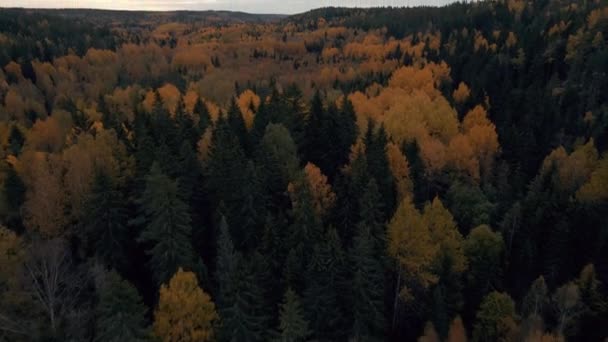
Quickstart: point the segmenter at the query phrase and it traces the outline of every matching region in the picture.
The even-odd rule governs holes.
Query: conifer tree
[[[353,306],[353,325],[351,335],[357,340],[381,340],[385,329],[384,306],[384,280],[383,254],[379,255],[374,245],[375,241],[372,230],[373,228],[361,221],[357,228],[357,233],[354,239],[350,255],[350,263],[352,266],[352,279],[351,283],[352,292],[352,296],[350,300]]]
[[[389,165],[386,150],[386,146],[388,139],[383,125],[375,132],[374,124],[370,121],[368,125],[368,130],[365,136],[366,157],[369,174],[375,179],[382,197],[384,205],[384,218],[387,219],[393,212],[395,205],[395,199],[396,197],[394,181]]]
[[[344,285],[345,257],[340,241],[334,229],[329,229],[313,246],[313,252],[306,271],[306,287],[303,301],[307,319],[317,339],[339,340],[344,338],[344,321],[346,313],[342,310],[341,303],[342,289]]]
[[[123,195],[116,187],[111,177],[102,171],[96,173],[90,197],[86,206],[87,213],[84,217],[84,221],[86,235],[85,240],[91,251],[107,264],[119,269],[125,264],[126,253],[125,244],[128,240],[128,228],[126,224],[128,215],[125,205],[125,199]]]
[[[305,319],[299,296],[291,289],[289,287],[284,296],[283,302],[280,307],[279,324],[279,337],[277,338],[277,342],[304,342],[311,334],[308,321]]]
[[[231,226],[237,227],[241,222],[240,212],[245,198],[244,190],[248,181],[249,175],[242,171],[247,168],[247,163],[244,152],[237,137],[233,132],[225,118],[220,117],[217,122],[213,134],[210,151],[205,171],[206,187],[214,203],[223,203],[226,207],[226,216]]]
[[[95,341],[103,342],[107,341],[114,342],[129,341],[138,342],[149,341],[149,329],[147,325],[145,316],[147,309],[136,289],[127,281],[122,279],[116,272],[112,271],[106,274],[98,289],[99,299],[96,310],[96,318]]]
[[[150,267],[158,284],[165,282],[175,273],[178,267],[195,268],[195,258],[190,239],[191,235],[191,220],[187,206],[180,197],[177,184],[162,173],[158,164],[154,163],[146,179],[146,187],[142,196],[137,202],[139,206],[139,214],[133,223],[142,224],[144,228],[138,241],[149,246],[147,253],[150,257]]]
[[[230,105],[227,112],[227,121],[234,135],[237,137],[241,147],[246,151],[251,147],[249,143],[248,134],[244,119],[234,96],[231,100]]]

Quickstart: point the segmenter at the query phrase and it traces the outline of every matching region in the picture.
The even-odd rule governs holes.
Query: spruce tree
[[[14,155],[17,156],[19,155],[22,149],[25,142],[25,137],[17,125],[12,125],[10,133],[8,138],[9,148],[10,152]]]
[[[320,340],[341,340],[344,336],[344,323],[345,313],[341,306],[343,292],[345,268],[345,256],[339,239],[335,230],[329,229],[327,233],[314,244],[312,256],[305,273],[306,277],[306,288],[304,292],[304,305],[307,318],[316,338]]]
[[[215,203],[223,203],[227,210],[225,214],[231,226],[239,227],[243,218],[240,215],[241,209],[244,202],[246,185],[249,181],[249,176],[245,172],[247,165],[247,161],[243,150],[236,135],[234,134],[225,118],[220,117],[214,130],[208,159],[205,170],[206,188]]]
[[[212,125],[211,117],[207,106],[201,97],[198,97],[193,110],[194,114],[199,116],[198,127],[199,135],[204,133],[207,128]]]
[[[90,250],[103,261],[107,264],[115,268],[119,269],[124,265],[126,258],[125,244],[128,240],[129,231],[126,225],[128,214],[127,210],[125,206],[126,199],[120,191],[115,185],[111,177],[106,173],[100,171],[96,173],[93,183],[91,195],[86,206],[87,213],[84,217],[84,223],[86,235],[85,240]]]
[[[250,147],[248,139],[248,134],[244,119],[234,96],[231,100],[230,105],[227,112],[227,121],[232,131],[237,137],[241,147],[245,150],[249,149]]]
[[[352,268],[351,293],[351,298],[353,318],[351,334],[356,340],[372,341],[373,340],[381,341],[385,328],[384,305],[384,255],[378,255],[372,231],[373,227],[361,222],[357,228],[357,233],[354,239],[352,248],[350,252],[350,264]]]
[[[308,321],[305,319],[299,296],[291,289],[289,287],[284,296],[283,302],[280,307],[279,324],[279,335],[276,342],[304,342],[311,334]]]
[[[376,133],[372,120],[368,124],[368,130],[365,137],[366,153],[367,162],[369,173],[376,181],[384,203],[384,218],[388,219],[395,209],[395,197],[396,199],[394,180],[388,162],[386,151],[386,145],[388,140],[384,126],[380,126]]]
[[[150,257],[149,265],[157,284],[165,283],[180,267],[192,270],[196,268],[194,254],[190,240],[191,234],[191,219],[187,206],[180,197],[177,184],[162,173],[158,164],[154,163],[146,179],[146,186],[142,197],[136,202],[139,206],[139,214],[133,223],[138,224],[143,224],[144,228],[138,240],[148,248],[147,252]]]
[[[130,341],[137,342],[150,341],[149,329],[145,318],[147,309],[136,289],[127,281],[121,278],[116,272],[112,271],[107,274],[98,288],[99,300],[96,309],[95,341],[104,342],[115,342]]]

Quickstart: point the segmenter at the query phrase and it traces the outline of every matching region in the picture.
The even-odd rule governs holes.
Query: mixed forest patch
[[[452,341],[600,341],[608,337],[608,112],[608,5],[602,0],[499,0],[415,8],[324,8],[289,17],[228,12],[151,12],[0,9],[0,341]]]

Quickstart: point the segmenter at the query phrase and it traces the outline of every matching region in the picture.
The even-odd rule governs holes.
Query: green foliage
[[[476,316],[476,321],[473,332],[473,341],[496,341],[509,338],[515,327],[515,321],[516,317],[514,301],[506,294],[494,291],[487,295],[483,300]]]
[[[285,293],[283,302],[280,307],[279,324],[279,336],[276,341],[285,342],[302,342],[307,340],[311,333],[309,328],[309,324],[304,317],[303,311],[302,310],[299,296],[292,290],[288,289]]]
[[[89,250],[107,264],[116,268],[124,266],[126,259],[126,244],[129,240],[129,234],[127,224],[128,211],[125,205],[125,199],[123,195],[117,188],[112,179],[105,172],[98,172],[95,177],[91,195],[86,206],[86,213],[84,216],[84,223],[86,235],[84,238]]]
[[[167,282],[180,266],[193,270],[195,259],[190,239],[191,234],[190,217],[187,206],[180,197],[177,184],[162,173],[159,166],[155,162],[146,178],[146,189],[138,201],[139,215],[131,223],[144,226],[138,241],[148,246],[147,253],[150,257],[149,264],[158,285]]]
[[[95,341],[108,341],[113,342],[126,341],[141,342],[150,340],[150,334],[145,317],[147,309],[136,289],[128,281],[121,279],[116,272],[112,271],[103,275],[98,286],[99,301],[96,308],[96,328]]]
[[[464,244],[464,250],[469,263],[469,271],[467,275],[470,285],[477,293],[480,299],[491,289],[496,287],[501,275],[501,271],[502,259],[504,251],[504,245],[502,237],[499,233],[493,232],[490,227],[483,225],[471,230]]]

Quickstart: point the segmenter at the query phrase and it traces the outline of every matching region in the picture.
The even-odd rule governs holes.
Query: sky
[[[0,7],[54,8],[85,8],[108,9],[165,11],[170,10],[229,10],[256,13],[267,13],[290,14],[300,13],[315,8],[330,6],[363,7],[386,6],[414,6],[425,5],[440,6],[451,2],[454,0],[0,0]]]

